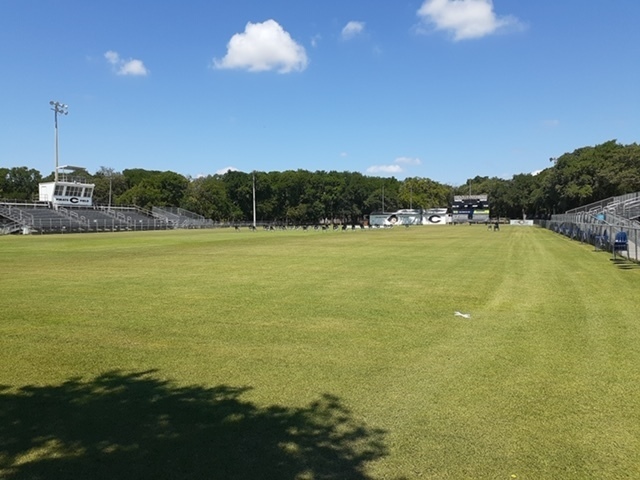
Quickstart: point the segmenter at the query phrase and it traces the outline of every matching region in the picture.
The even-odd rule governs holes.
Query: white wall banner
[[[523,226],[533,226],[534,224],[533,220],[510,220],[510,225]]]
[[[409,209],[399,210],[395,212],[374,212],[369,215],[369,224],[381,226],[408,225],[443,225],[450,222],[449,216],[446,208],[434,208],[425,210]]]

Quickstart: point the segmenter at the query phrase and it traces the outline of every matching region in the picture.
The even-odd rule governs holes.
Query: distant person
[[[494,231],[499,231],[500,229],[499,223],[497,220],[494,224]]]

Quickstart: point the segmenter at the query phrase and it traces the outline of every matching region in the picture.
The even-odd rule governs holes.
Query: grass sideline
[[[539,228],[507,227],[494,233],[481,226],[450,226],[384,230],[335,232],[206,230],[18,237],[0,237],[0,366],[0,464],[1,478],[125,478],[564,478],[633,478],[640,470],[640,335],[637,300],[640,289],[640,271],[616,269],[606,254]],[[472,314],[470,319],[454,316],[454,310]]]

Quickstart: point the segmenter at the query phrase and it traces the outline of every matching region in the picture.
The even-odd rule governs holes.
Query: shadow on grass
[[[87,381],[73,379],[55,386],[28,386],[18,389],[0,388],[0,478],[9,480],[24,479],[250,479],[367,479],[365,464],[386,455],[382,431],[369,428],[354,418],[337,397],[325,395],[302,409],[278,406],[262,407],[240,398],[250,387],[217,386],[212,388],[197,386],[182,387],[153,377],[154,371],[132,373],[114,371]]]
[[[639,264],[628,259],[622,258],[611,258],[610,261],[614,264],[620,269],[627,270],[632,269],[636,269],[640,268],[640,264]]]

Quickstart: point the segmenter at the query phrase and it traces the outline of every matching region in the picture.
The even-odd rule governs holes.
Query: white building
[[[39,200],[51,203],[54,207],[61,206],[79,206],[88,207],[92,206],[92,197],[95,186],[95,184],[86,183],[83,178],[71,177],[67,172],[83,168],[82,167],[68,166],[62,166],[58,168],[58,181],[39,183]]]

